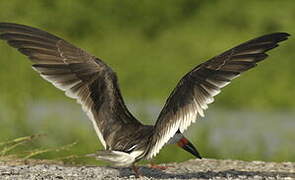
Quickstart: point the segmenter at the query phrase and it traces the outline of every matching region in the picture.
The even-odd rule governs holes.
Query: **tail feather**
[[[128,153],[127,153],[120,151],[116,151],[108,150],[106,151],[97,151],[97,152],[93,154],[89,154],[86,156],[90,157],[94,157],[98,160],[106,161],[118,166],[128,166],[132,164],[135,160],[135,158]]]

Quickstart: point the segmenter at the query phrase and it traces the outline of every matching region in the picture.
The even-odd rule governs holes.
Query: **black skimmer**
[[[201,157],[195,147],[186,139],[182,133],[194,122],[200,117],[204,117],[204,112],[214,100],[214,96],[220,93],[220,90],[243,72],[256,66],[258,62],[264,60],[267,56],[266,52],[278,46],[278,43],[287,39],[289,35],[288,33],[273,33],[256,38],[241,44],[197,66],[185,75],[184,75],[168,98],[154,126],[148,125],[144,125],[135,118],[129,111],[125,105],[119,88],[116,74],[105,62],[68,42],[56,36],[41,30],[28,26],[11,23],[0,23],[0,38],[8,42],[9,45],[15,48],[20,52],[25,55],[34,63],[32,66],[44,79],[50,82],[56,87],[64,91],[66,95],[77,100],[92,122],[95,130],[105,150],[96,152],[97,159],[108,161],[120,166],[132,166],[137,174],[134,164],[141,159],[150,159],[157,155],[162,147],[166,144],[177,144],[184,149],[200,159]]]

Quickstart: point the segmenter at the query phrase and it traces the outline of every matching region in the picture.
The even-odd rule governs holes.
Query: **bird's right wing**
[[[208,107],[207,105],[213,102],[216,95],[220,93],[220,90],[231,82],[235,78],[245,71],[256,66],[258,62],[259,62],[267,57],[266,52],[278,46],[279,42],[286,40],[289,34],[285,33],[272,33],[274,34],[265,35],[251,40],[233,48],[201,64],[196,67],[182,78],[168,98],[164,107],[161,112],[155,125],[153,134],[150,141],[149,147],[146,153],[146,158],[151,158],[157,154],[163,146],[167,143],[169,139],[173,137],[177,131],[184,132],[190,124],[196,120],[198,116],[204,116],[204,112]]]
[[[104,62],[58,37],[41,30],[27,26],[11,23],[0,23],[0,38],[8,42],[9,45],[18,49],[18,51],[25,55],[34,63],[33,68],[46,80],[50,82],[56,87],[64,91],[66,95],[77,100],[77,102],[81,104],[83,109],[92,121],[97,134],[105,149],[107,146],[107,140],[111,133],[123,128],[125,124],[141,124],[131,114],[125,105],[118,86],[116,74]]]

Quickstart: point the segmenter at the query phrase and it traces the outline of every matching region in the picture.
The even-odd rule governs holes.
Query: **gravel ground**
[[[282,163],[264,162],[257,161],[249,162],[233,160],[225,160],[204,159],[200,160],[192,160],[181,163],[166,164],[164,165],[170,166],[165,170],[152,169],[145,166],[140,166],[139,169],[142,175],[139,179],[284,179],[288,180],[295,179],[295,163],[287,162]],[[26,165],[16,164],[13,165],[1,162],[0,165],[0,179],[42,179],[112,179],[136,179],[130,168],[107,167],[91,166],[66,166],[58,164],[42,163],[44,164],[34,164],[30,163]]]

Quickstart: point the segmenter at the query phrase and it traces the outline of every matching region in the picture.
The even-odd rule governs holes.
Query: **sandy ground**
[[[168,166],[172,166],[165,170],[153,169],[146,166],[140,166],[139,169],[142,175],[139,179],[289,179],[287,180],[295,179],[295,163],[287,162],[282,163],[264,162],[255,161],[251,162],[247,162],[234,160],[225,160],[203,159],[201,160],[192,160],[181,163],[165,164]],[[42,163],[40,164],[31,163],[27,164],[9,164],[0,162],[0,179],[42,179],[112,179],[136,179],[136,178],[130,168],[122,168],[107,166],[108,167],[90,166],[66,166],[59,164]]]

